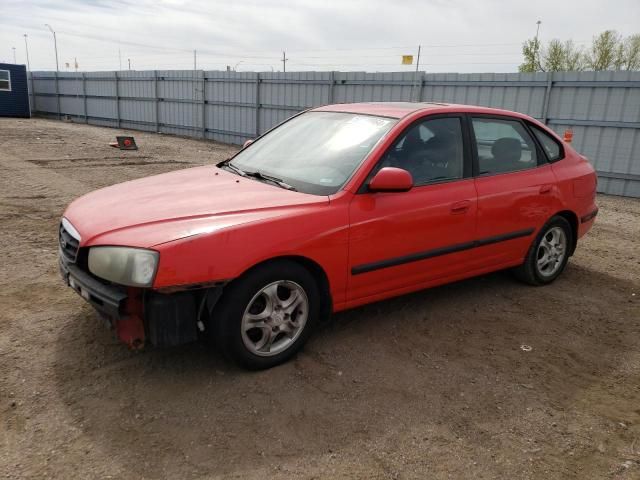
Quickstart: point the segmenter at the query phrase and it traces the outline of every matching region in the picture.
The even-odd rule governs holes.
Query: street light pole
[[[54,40],[54,45],[56,60],[56,70],[58,73],[59,69],[58,55],[56,34],[55,32],[49,24],[45,24],[45,26],[49,29],[53,36]]]
[[[23,34],[25,42],[26,56],[27,64],[27,68],[29,72],[30,70],[30,68],[29,53],[27,39],[27,34]]]
[[[58,75],[59,77],[59,66],[57,44],[57,40],[55,32],[49,24],[44,24],[50,31],[53,35],[54,41],[54,46],[56,61],[55,87],[56,100],[57,106],[57,116],[60,121],[61,117],[61,106]]]
[[[536,21],[537,27],[535,39],[535,49],[536,47],[535,54],[535,61],[538,65],[535,65],[536,70],[537,69],[539,65],[539,40],[538,41],[540,26],[542,22],[541,21],[541,20]]]
[[[26,57],[27,63],[28,79],[30,78],[31,82],[29,99],[29,103],[30,111],[34,108],[33,106],[35,102],[34,98],[33,77],[30,67],[29,53],[28,44],[28,40],[27,42],[28,35],[23,33],[25,44]]]

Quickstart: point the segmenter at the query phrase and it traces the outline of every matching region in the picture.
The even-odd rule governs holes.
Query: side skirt
[[[430,288],[435,287],[492,272],[514,267],[520,265],[524,259],[517,261],[512,261],[472,270],[458,274],[431,280],[365,297],[350,300],[340,304],[336,304],[333,311],[336,312],[387,299],[406,294]]]

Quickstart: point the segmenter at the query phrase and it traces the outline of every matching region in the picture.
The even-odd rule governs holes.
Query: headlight
[[[93,247],[89,249],[88,262],[89,270],[96,276],[122,285],[142,287],[150,287],[153,282],[158,262],[159,252],[136,248],[104,246],[106,247]]]

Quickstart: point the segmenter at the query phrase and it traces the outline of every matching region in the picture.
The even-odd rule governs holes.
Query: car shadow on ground
[[[130,352],[103,330],[90,308],[77,303],[78,310],[59,332],[55,372],[59,394],[68,409],[69,421],[79,426],[92,447],[105,452],[127,472],[153,477],[179,472],[184,479],[209,473],[231,473],[322,453],[348,449],[354,443],[382,441],[392,450],[407,432],[434,431],[433,442],[463,442],[471,449],[499,448],[506,430],[515,438],[527,435],[547,442],[553,418],[558,419],[620,365],[621,359],[633,345],[626,320],[631,308],[622,297],[632,285],[572,264],[554,285],[535,289],[515,282],[508,273],[500,272],[388,300],[335,315],[328,323],[320,327],[303,352],[286,364],[264,372],[248,372],[231,365],[202,343],[166,350],[150,349],[140,353]],[[528,430],[531,422],[543,422],[533,433]],[[581,285],[582,295],[576,295],[576,284]]]

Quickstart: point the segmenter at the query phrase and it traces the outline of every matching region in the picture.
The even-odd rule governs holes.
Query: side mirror
[[[242,147],[242,149],[246,148],[247,147],[255,141],[253,139],[249,139],[245,141]]]
[[[410,173],[406,170],[393,167],[384,167],[374,175],[368,186],[370,192],[402,192],[410,190],[413,186],[413,179]]]

